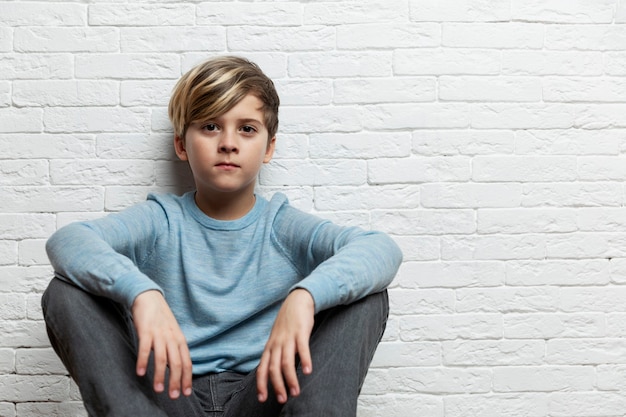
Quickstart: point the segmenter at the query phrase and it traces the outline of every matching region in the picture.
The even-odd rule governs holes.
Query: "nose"
[[[234,134],[228,132],[224,132],[220,139],[219,146],[219,151],[223,153],[234,153],[238,152],[238,148],[235,136]]]

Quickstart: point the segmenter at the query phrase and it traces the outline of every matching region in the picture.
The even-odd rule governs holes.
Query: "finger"
[[[150,338],[143,336],[139,338],[139,344],[137,358],[136,368],[136,372],[138,376],[142,376],[146,375],[148,363],[152,345],[152,342]]]
[[[291,396],[296,396],[300,393],[298,380],[296,372],[295,361],[295,350],[290,346],[282,350],[281,365],[283,378],[287,384],[288,389]]]
[[[154,352],[154,390],[159,393],[164,391],[165,370],[167,363],[167,355],[166,350],[164,345],[159,343],[155,343],[153,348]]]
[[[260,362],[257,368],[256,376],[257,388],[257,393],[259,402],[265,402],[267,399],[267,385],[268,377],[269,357],[269,353],[266,349],[262,354]]]
[[[275,392],[276,396],[278,402],[282,404],[287,401],[287,396],[285,387],[284,382],[282,370],[282,351],[279,347],[278,349],[271,351],[271,354],[269,366],[269,378],[271,382]]]
[[[180,349],[176,343],[172,343],[167,346],[167,354],[170,373],[169,384],[169,395],[171,399],[177,399],[180,395],[180,391],[182,371],[182,361],[180,357]]]
[[[182,389],[183,395],[188,396],[192,394],[193,366],[191,359],[189,350],[187,345],[185,341],[180,347],[180,351],[182,362],[182,379],[181,377]]]
[[[313,367],[309,344],[309,339],[304,337],[297,340],[297,350],[300,358],[300,362],[302,371],[306,376],[312,373]]]

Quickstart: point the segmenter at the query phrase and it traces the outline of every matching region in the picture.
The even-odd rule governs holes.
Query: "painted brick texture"
[[[141,201],[150,190],[180,192],[191,188],[187,166],[176,161],[166,109],[170,92],[178,77],[201,59],[218,54],[239,54],[254,60],[274,79],[283,101],[275,160],[260,174],[259,191],[267,195],[281,189],[297,207],[341,223],[385,230],[404,251],[404,263],[390,290],[392,315],[359,400],[359,417],[611,417],[624,415],[626,403],[626,107],[626,0],[297,0],[275,1],[52,0],[48,1],[0,0],[0,417],[86,416],[77,388],[50,347],[38,303],[52,272],[44,252],[44,242],[54,230],[72,221],[98,217]]]

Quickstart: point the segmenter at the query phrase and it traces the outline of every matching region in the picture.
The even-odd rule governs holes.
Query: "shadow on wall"
[[[170,192],[175,194],[180,195],[195,188],[191,171],[189,167],[188,162],[179,160],[175,153],[173,146],[169,145],[168,156],[166,160],[157,161],[155,170],[156,186],[164,191]]]

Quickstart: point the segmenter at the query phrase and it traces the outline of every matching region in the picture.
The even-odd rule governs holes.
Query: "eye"
[[[203,125],[202,129],[206,131],[216,131],[218,128],[216,124],[210,123],[206,123],[208,124]]]
[[[244,133],[251,134],[255,133],[258,131],[253,126],[247,125],[245,125],[241,127],[241,129]]]

